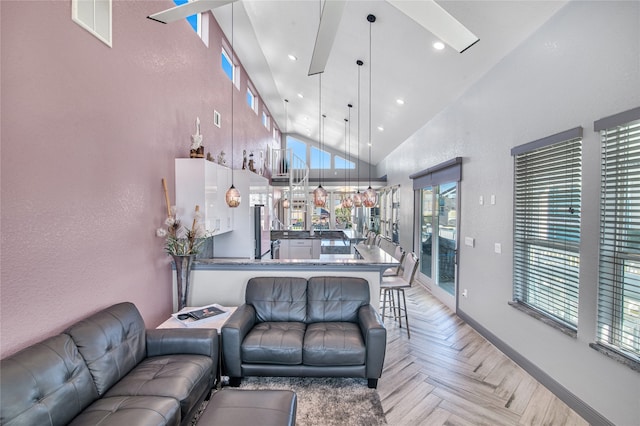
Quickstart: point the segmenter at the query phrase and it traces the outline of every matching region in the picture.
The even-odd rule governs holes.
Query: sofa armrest
[[[146,331],[146,344],[148,357],[176,354],[192,354],[210,356],[213,360],[215,366],[218,362],[219,341],[216,329],[186,328],[179,329],[152,329]]]
[[[386,329],[379,315],[371,305],[366,305],[359,308],[358,313],[359,323],[365,343],[366,349],[366,374],[367,378],[378,378],[381,376],[386,350]]]
[[[242,377],[241,368],[241,346],[245,337],[254,326],[256,322],[256,311],[252,305],[244,304],[236,309],[223,326],[221,330],[222,340],[222,349],[224,362],[227,375],[231,377]]]

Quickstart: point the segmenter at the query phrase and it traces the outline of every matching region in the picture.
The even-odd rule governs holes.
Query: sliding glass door
[[[433,252],[432,248],[433,240],[432,234],[433,226],[433,212],[434,208],[433,189],[432,187],[428,187],[421,190],[421,221],[420,225],[421,229],[420,264],[420,272],[429,278],[432,278],[432,256]]]
[[[457,182],[450,182],[438,186],[437,198],[438,206],[438,230],[437,247],[438,255],[437,260],[438,272],[437,285],[451,295],[455,295],[456,273],[457,224]]]
[[[461,179],[462,169],[462,157],[457,157],[409,176],[413,180],[414,200],[414,250],[420,259],[419,279],[428,285],[435,296],[452,309],[456,309],[457,269],[457,258],[458,236],[457,228],[459,221],[459,183]]]
[[[449,182],[420,189],[421,206],[420,229],[420,270],[422,274],[447,293],[455,296],[456,280],[457,221],[458,202],[457,191],[457,182]]]

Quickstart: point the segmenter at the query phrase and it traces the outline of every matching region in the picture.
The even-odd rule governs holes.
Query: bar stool
[[[392,318],[398,321],[400,329],[402,327],[402,318],[404,317],[406,325],[408,338],[410,339],[410,331],[409,327],[405,293],[404,289],[411,287],[413,281],[418,267],[418,259],[414,252],[405,254],[402,264],[403,270],[401,275],[383,276],[380,286],[383,293],[382,304],[382,318]],[[385,313],[389,307],[389,314]]]
[[[399,261],[400,265],[393,267],[388,268],[383,272],[383,276],[396,276],[401,274],[402,270],[402,264],[404,260],[406,253],[400,245],[396,245],[393,256],[395,259]]]

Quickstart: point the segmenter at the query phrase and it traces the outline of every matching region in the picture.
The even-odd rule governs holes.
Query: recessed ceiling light
[[[384,130],[384,127],[382,126],[378,126],[377,129],[381,132],[385,131]]]
[[[297,96],[300,98],[304,98],[303,94],[302,93],[298,93]]]
[[[298,59],[295,55],[291,54],[288,54],[288,58],[293,61],[296,61]]]
[[[396,101],[397,104],[400,105],[404,105],[404,103],[405,103],[403,99],[398,98]]]
[[[433,43],[433,47],[437,50],[443,50],[445,47],[444,43],[440,41],[437,41]]]

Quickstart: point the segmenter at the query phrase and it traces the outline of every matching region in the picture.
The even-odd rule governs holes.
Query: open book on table
[[[214,321],[224,317],[228,312],[225,308],[217,304],[214,304],[201,307],[184,309],[181,311],[171,315],[186,326],[190,326],[203,323],[204,322]]]

